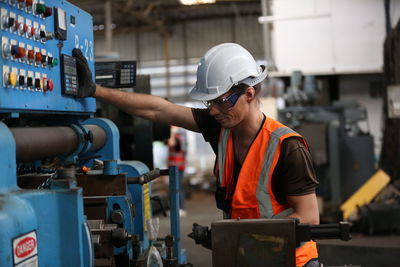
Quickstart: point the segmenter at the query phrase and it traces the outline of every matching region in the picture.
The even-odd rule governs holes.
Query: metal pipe
[[[113,45],[113,41],[112,22],[112,2],[109,0],[107,0],[104,5],[105,13],[105,33],[106,47],[106,51],[112,51]]]
[[[26,162],[54,157],[61,155],[65,156],[71,154],[78,148],[79,142],[79,138],[75,130],[70,127],[63,126],[61,127],[28,127],[10,128],[16,143],[16,156],[17,162]],[[86,125],[85,127],[92,132],[92,145],[90,151],[95,151],[104,146],[106,139],[106,134],[103,129],[95,125]]]

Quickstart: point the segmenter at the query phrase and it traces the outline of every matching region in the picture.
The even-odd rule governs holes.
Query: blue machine
[[[142,266],[143,261],[135,252],[131,240],[140,240],[140,252],[145,251],[149,245],[146,234],[146,220],[151,217],[151,186],[139,182],[150,170],[142,163],[137,161],[121,162],[119,152],[119,131],[110,120],[92,118],[96,108],[95,98],[77,99],[78,81],[75,60],[71,55],[72,48],[80,48],[87,59],[94,74],[94,56],[92,18],[89,14],[65,1],[47,0],[1,0],[0,5],[0,30],[1,36],[0,79],[0,263],[2,267],[23,266]],[[174,250],[177,264],[186,264],[186,258],[180,247],[179,221],[177,196],[179,189],[176,182],[178,178],[177,170],[172,167],[169,171],[171,181],[171,204],[172,208],[171,227],[175,239]]]

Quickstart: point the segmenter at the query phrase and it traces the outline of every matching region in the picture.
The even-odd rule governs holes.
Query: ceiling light
[[[213,4],[217,1],[215,0],[180,0],[181,4],[186,5],[192,5],[209,4]]]

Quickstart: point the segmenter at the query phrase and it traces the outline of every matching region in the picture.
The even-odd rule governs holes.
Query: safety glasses
[[[244,91],[240,91],[242,92],[237,92],[230,95],[226,97],[221,99],[217,99],[203,102],[206,107],[210,109],[214,106],[218,107],[221,111],[222,110],[226,111],[230,109],[234,106],[241,95],[244,94]]]

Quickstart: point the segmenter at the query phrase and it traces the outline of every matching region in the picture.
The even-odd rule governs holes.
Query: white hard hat
[[[190,96],[196,100],[206,101],[214,99],[224,94],[231,89],[231,87],[242,83],[250,86],[254,86],[262,81],[267,77],[268,73],[265,66],[258,66],[252,55],[243,47],[234,43],[224,43],[213,47],[205,53],[198,64],[197,73],[197,79],[195,87],[190,92]]]

